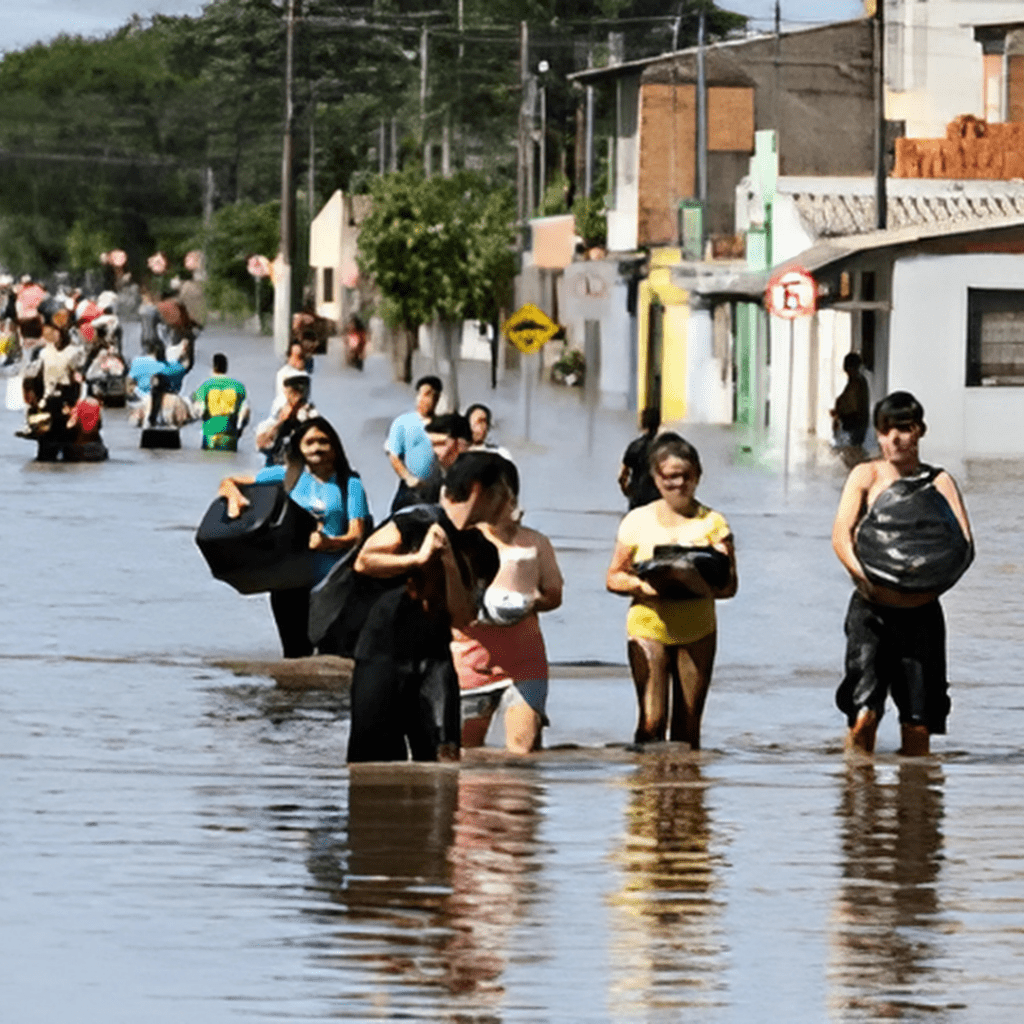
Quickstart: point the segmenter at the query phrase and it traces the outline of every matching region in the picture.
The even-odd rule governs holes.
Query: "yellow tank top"
[[[667,516],[672,522],[662,522],[661,518],[667,507],[659,500],[631,511],[620,524],[617,540],[630,549],[633,565],[652,557],[655,546],[673,544],[688,546],[712,545],[732,535],[728,523],[720,513],[700,504],[694,517]],[[634,598],[627,617],[627,634],[631,637],[650,639],[668,645],[693,643],[716,630],[715,602],[713,598],[679,599],[651,598]]]

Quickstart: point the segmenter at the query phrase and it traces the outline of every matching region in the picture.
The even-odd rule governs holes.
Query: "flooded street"
[[[630,752],[636,705],[624,663],[625,603],[604,591],[604,575],[623,503],[615,482],[622,450],[635,433],[631,414],[602,412],[589,422],[576,392],[546,390],[535,400],[531,442],[519,441],[517,386],[486,391],[482,366],[461,380],[462,402],[487,401],[522,473],[526,522],[552,536],[567,583],[564,607],[542,619],[553,669],[546,751],[525,761],[504,757],[495,739],[454,766],[344,766],[348,701],[343,689],[292,689],[224,667],[229,661],[277,659],[277,638],[265,596],[244,598],[211,578],[192,537],[222,475],[259,466],[248,435],[237,455],[199,452],[199,426],[184,428],[182,451],[142,452],[121,410],[109,410],[104,435],[113,458],[103,465],[34,465],[30,443],[14,437],[20,415],[0,411],[4,613],[0,644],[0,1019],[11,1024],[124,1024],[405,1020],[459,1023],[933,1021],[996,1024],[1018,1020],[1024,988],[1024,699],[1021,694],[1024,466],[973,465],[962,482],[978,540],[977,562],[946,600],[953,714],[931,757],[915,763],[895,756],[899,729],[891,712],[882,723],[875,764],[847,765],[840,750],[845,721],[832,704],[843,656],[842,620],[851,587],[829,544],[842,473],[830,464],[795,474],[785,494],[779,477],[738,457],[728,428],[687,429],[705,461],[701,498],[727,515],[736,536],[741,592],[719,606],[719,653],[698,756],[669,745]],[[382,519],[396,480],[381,450],[388,421],[413,401],[377,356],[360,376],[330,355],[317,359],[312,398],[337,427]],[[260,419],[269,405],[276,362],[269,341],[213,328],[202,335],[189,389],[201,383],[213,351],[226,351]]]

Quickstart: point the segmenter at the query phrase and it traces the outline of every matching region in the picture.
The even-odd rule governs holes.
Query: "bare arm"
[[[250,504],[249,500],[242,494],[239,485],[247,485],[255,482],[255,475],[237,475],[224,478],[221,482],[218,489],[218,496],[226,498],[227,504],[227,513],[229,518],[237,518],[240,514],[242,509]]]
[[[446,603],[452,627],[461,628],[473,622],[477,616],[477,609],[473,593],[468,589],[463,579],[447,536],[439,525],[430,527],[440,535],[440,556],[445,578]]]
[[[345,550],[358,544],[362,539],[365,533],[365,519],[350,519],[347,531],[342,535],[335,537],[329,536],[322,531],[322,526],[310,535],[309,544],[310,549],[315,551],[330,552]]]
[[[415,487],[419,483],[419,479],[409,471],[400,457],[390,452],[387,452],[389,460],[395,473],[402,480],[411,488]]]
[[[618,476],[618,483],[621,491],[626,498],[631,498],[630,489],[631,471],[624,463],[620,465],[620,470]]]
[[[558,565],[553,547],[549,539],[540,534],[534,533],[537,546],[539,569],[538,594],[533,604],[533,611],[537,612],[557,609],[562,603],[564,581]]]
[[[972,535],[966,510],[959,490],[954,480],[947,472],[943,471],[936,478],[934,482],[936,489],[945,497],[958,521],[964,536],[968,541],[972,541]]]
[[[609,591],[627,596],[652,598],[658,596],[656,589],[634,573],[632,568],[633,548],[617,541],[606,577],[606,586]]]
[[[710,595],[717,599],[727,599],[733,597],[738,591],[738,577],[736,565],[734,540],[731,535],[712,545],[715,549],[728,556],[730,560],[730,572],[729,579],[725,585],[719,588],[709,588]]]
[[[419,549],[413,552],[402,552],[404,544],[398,528],[390,522],[371,535],[358,554],[355,564],[356,571],[368,576],[379,578],[393,578],[424,566],[430,559],[438,546],[437,534],[432,527],[427,533]],[[445,533],[438,526],[443,540]]]
[[[854,533],[868,494],[873,478],[874,470],[869,463],[863,463],[852,470],[844,486],[834,522],[832,539],[834,551],[857,585],[862,589],[871,587],[854,550]]]

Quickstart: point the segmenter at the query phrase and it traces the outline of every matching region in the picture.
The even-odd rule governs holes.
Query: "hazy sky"
[[[154,13],[177,14],[197,14],[203,6],[202,0],[4,0],[5,16],[0,51],[21,49],[36,42],[47,41],[62,33],[87,36],[102,36],[122,26],[135,12],[145,17]],[[781,0],[783,22],[795,24],[847,19],[860,16],[863,11],[863,0]],[[755,18],[752,27],[770,30],[774,16],[774,0],[718,0],[720,6]]]

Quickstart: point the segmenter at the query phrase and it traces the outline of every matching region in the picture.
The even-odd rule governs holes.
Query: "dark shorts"
[[[881,718],[888,693],[898,708],[901,723],[926,726],[931,734],[944,734],[950,706],[946,673],[944,616],[937,600],[916,608],[894,608],[871,604],[856,591],[851,599],[845,622],[847,641],[845,676],[836,693],[836,705],[846,714],[850,727],[854,725],[860,710],[870,708]]]

